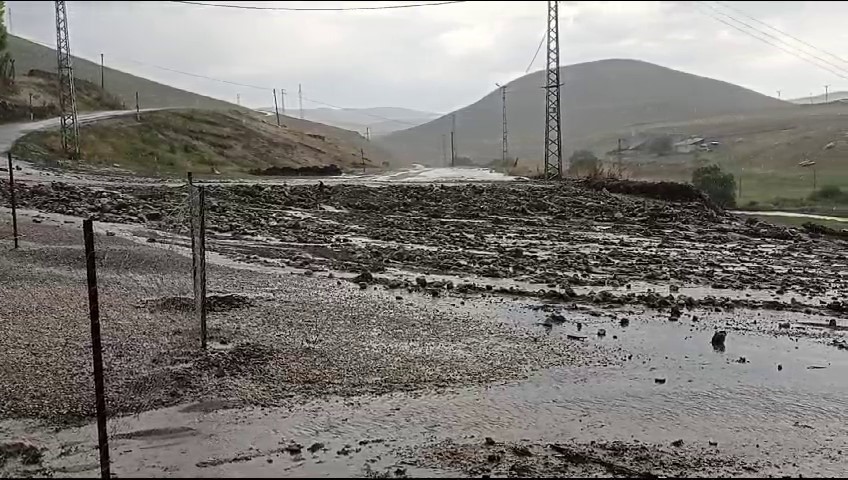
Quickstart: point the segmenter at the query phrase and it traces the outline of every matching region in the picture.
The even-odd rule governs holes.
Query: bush
[[[723,172],[718,165],[711,165],[697,168],[693,173],[692,182],[695,187],[703,191],[714,202],[722,207],[731,207],[735,206],[735,198],[736,184],[733,174]]]
[[[839,186],[829,185],[821,188],[813,192],[809,197],[810,200],[834,203],[848,203],[848,191],[842,191]]]
[[[580,172],[584,172],[588,174],[591,174],[598,171],[600,167],[600,161],[594,153],[588,150],[576,150],[569,159],[569,171],[574,174],[579,174]]]
[[[662,136],[651,139],[648,143],[647,146],[648,151],[657,155],[662,156],[672,153],[673,149],[673,139],[669,136]]]

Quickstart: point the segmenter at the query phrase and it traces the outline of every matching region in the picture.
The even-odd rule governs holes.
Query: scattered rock
[[[782,371],[783,368],[781,364],[778,364],[777,366],[777,370],[780,371]]]
[[[368,271],[364,271],[351,280],[355,283],[370,283],[374,281],[372,274]]]
[[[520,457],[529,457],[533,455],[531,451],[526,447],[524,446],[517,445],[512,447],[512,450],[514,454]]]
[[[285,451],[293,455],[301,453],[302,449],[302,445],[297,443],[293,441],[291,441],[282,449]]]
[[[683,446],[684,445],[684,441],[681,439],[679,439],[672,442],[671,445],[678,448]]]
[[[320,450],[324,449],[325,447],[326,446],[322,443],[320,442],[316,442],[311,445],[307,449],[310,453],[314,454]]]
[[[727,334],[726,331],[716,331],[712,337],[711,342],[712,346],[724,346]]]
[[[20,458],[22,463],[26,465],[32,465],[40,463],[42,459],[42,449],[27,441],[13,441],[11,442],[0,443],[0,466],[2,466],[4,458]]]
[[[654,381],[656,384],[660,384],[661,385],[666,383],[666,379],[664,378],[655,378]]]
[[[625,327],[629,326],[630,320],[627,318],[621,318],[619,322],[619,323],[621,327]]]
[[[606,336],[606,332],[605,329],[599,329],[597,333],[598,337],[602,337]]]
[[[425,277],[421,276],[420,276],[415,279],[416,284],[420,287],[424,289],[427,285],[427,281]]]
[[[488,446],[492,446],[496,444],[496,442],[490,437],[485,437],[484,442],[484,444]]]

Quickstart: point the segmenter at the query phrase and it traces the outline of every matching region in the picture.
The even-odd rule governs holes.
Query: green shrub
[[[722,207],[731,207],[735,206],[735,199],[736,183],[733,174],[723,172],[717,164],[697,168],[693,173],[692,182],[695,187],[701,190],[718,205]]]

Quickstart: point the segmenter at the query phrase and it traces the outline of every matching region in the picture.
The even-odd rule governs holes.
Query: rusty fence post
[[[83,221],[83,228],[86,258],[88,293],[90,315],[95,389],[99,455],[100,459],[101,478],[105,480],[110,479],[110,466],[106,417],[105,393],[103,372],[102,349],[100,328],[99,305],[96,272],[96,257],[94,243],[93,222],[90,218]]]
[[[16,250],[19,246],[19,238],[17,225],[16,204],[13,163],[12,162],[12,156],[11,151],[7,152],[8,158],[9,179],[10,199],[12,215],[13,234],[14,242],[14,247]]]

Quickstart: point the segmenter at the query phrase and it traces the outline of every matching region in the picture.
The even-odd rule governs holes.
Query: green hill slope
[[[129,107],[135,107],[135,93],[138,91],[143,108],[182,107],[191,108],[222,109],[237,108],[233,104],[176,88],[109,68],[105,68],[106,90]],[[55,72],[57,67],[57,59],[55,50],[37,44],[19,37],[8,35],[8,48],[14,58],[17,72],[26,72],[32,69]],[[100,65],[78,57],[73,57],[74,77],[100,85]]]
[[[792,105],[732,84],[689,74],[641,61],[613,59],[566,66],[562,68],[563,91],[562,95],[565,154],[591,143],[593,139],[624,127],[646,123],[680,121],[718,115],[743,113],[773,109],[797,108]],[[507,85],[507,101],[510,153],[522,159],[538,162],[542,156],[544,124],[544,70],[520,78]],[[456,112],[456,142],[458,155],[471,157],[476,163],[486,163],[501,156],[501,91],[495,90],[480,100]],[[401,161],[431,164],[441,164],[441,136],[450,132],[452,118],[449,114],[426,124],[387,135],[380,140]]]

